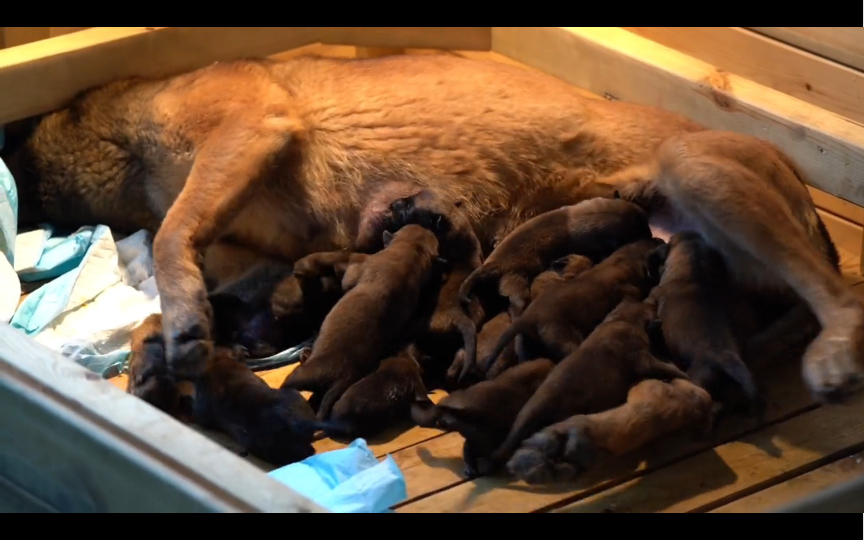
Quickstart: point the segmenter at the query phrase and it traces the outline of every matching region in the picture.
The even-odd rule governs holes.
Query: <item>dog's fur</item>
[[[557,365],[521,410],[505,440],[493,456],[492,464],[504,464],[527,437],[548,426],[574,415],[598,413],[625,403],[630,389],[636,384],[647,378],[668,379],[687,378],[686,374],[673,364],[659,360],[651,352],[652,345],[648,329],[656,318],[656,305],[634,299],[624,299],[588,337],[580,347]]]
[[[314,454],[312,443],[315,432],[321,430],[330,431],[326,423],[318,422],[310,405],[297,390],[289,389],[274,390],[244,365],[245,349],[218,347],[204,374],[195,381],[194,421],[205,428],[217,429],[229,435],[250,453],[277,467],[300,461]]]
[[[484,361],[487,370],[507,344],[519,335],[524,337],[528,349],[544,355],[557,362],[575,352],[583,341],[625,297],[641,301],[659,280],[659,266],[652,266],[652,252],[664,242],[660,238],[635,241],[619,249],[606,259],[571,279],[562,281],[559,286],[546,291],[529,304],[522,316],[516,318],[511,326],[501,337],[496,347]]]
[[[574,416],[545,428],[525,440],[507,464],[508,471],[519,479],[529,484],[545,484],[571,481],[605,454],[620,456],[637,449],[668,434],[682,430],[691,430],[699,438],[711,429],[712,401],[705,390],[680,377],[669,382],[651,379],[640,382],[629,391],[626,403],[618,407],[594,414]]]
[[[647,216],[641,208],[632,203],[619,199],[595,198],[544,213],[519,226],[498,245],[481,266],[467,278],[460,289],[460,296],[466,304],[474,295],[477,289],[482,289],[481,298],[488,299],[494,292],[509,299],[511,315],[518,316],[522,314],[530,297],[530,282],[558,258],[568,254],[579,254],[589,257],[594,262],[600,261],[623,245],[642,239],[652,238]],[[481,300],[485,306],[489,300]]]
[[[730,286],[728,271],[720,253],[710,247],[697,232],[681,232],[672,237],[669,243],[659,248],[658,257],[664,260],[660,284],[651,291],[649,298],[656,303],[663,336],[663,343],[672,360],[687,372],[693,382],[707,390],[715,401],[720,401],[730,383],[738,386],[749,404],[755,404],[759,397],[759,390],[752,374],[742,359],[742,349],[745,338],[754,331],[757,324],[756,315],[745,313],[747,306]],[[737,310],[735,304],[743,304]]]
[[[153,231],[156,277],[162,301],[168,369],[179,379],[200,375],[212,353],[210,308],[198,255],[204,249],[207,271],[262,257],[279,257],[291,261],[316,251],[350,248],[366,206],[385,182],[408,179],[460,200],[486,252],[522,222],[547,210],[580,201],[579,189],[598,179],[620,188],[622,197],[646,205],[655,231],[698,230],[721,252],[751,297],[774,292],[798,294],[821,322],[822,330],[803,356],[804,376],[815,396],[835,398],[859,388],[864,348],[864,306],[846,286],[836,268],[836,254],[804,184],[806,179],[795,163],[770,143],[740,134],[710,131],[676,113],[628,103],[586,98],[577,88],[533,70],[442,55],[345,60],[304,57],[285,61],[243,60],[216,63],[188,73],[158,80],[120,80],[82,94],[61,110],[7,128],[7,143],[1,156],[17,180],[21,225],[49,221],[59,226],[105,224],[120,232]],[[795,334],[796,318],[783,320]]]
[[[438,241],[434,234],[418,225],[407,225],[392,235],[388,232],[384,233],[386,247],[381,252],[368,256],[362,264],[351,266],[344,276],[342,283],[345,294],[325,318],[309,358],[298,367],[283,383],[283,387],[323,394],[317,413],[320,420],[327,419],[334,404],[350,386],[374,371],[382,359],[398,351],[407,323],[415,313],[422,291],[435,271],[435,262],[438,258]]]
[[[504,440],[523,405],[527,402],[553,369],[554,363],[546,358],[526,362],[507,370],[494,380],[481,382],[469,388],[455,391],[433,407],[416,404],[412,406],[412,416],[418,425],[457,431],[464,437],[463,454],[466,476],[472,477],[489,468],[487,463],[492,454]]]
[[[409,346],[394,356],[383,360],[375,371],[354,384],[341,396],[332,409],[331,423],[337,425],[346,436],[352,438],[361,437],[368,438],[373,437],[399,422],[409,420],[412,403],[431,404],[421,377],[421,369],[413,346]]]
[[[549,269],[541,273],[532,281],[530,289],[530,297],[532,301],[538,297],[549,288],[560,284],[567,280],[572,279],[584,272],[593,266],[592,260],[584,256],[572,254],[553,261]]]

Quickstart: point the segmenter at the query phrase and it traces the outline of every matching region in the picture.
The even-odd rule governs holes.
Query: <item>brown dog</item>
[[[407,347],[394,356],[383,360],[375,371],[354,384],[341,396],[332,409],[331,422],[350,438],[362,437],[367,438],[372,437],[401,421],[409,420],[412,403],[431,404],[424,384],[421,378],[421,369],[412,347]]]
[[[395,352],[408,322],[414,313],[423,289],[434,271],[438,252],[438,242],[434,234],[418,225],[407,225],[392,235],[388,232],[384,233],[386,247],[383,251],[367,257],[364,263],[353,266],[345,273],[342,284],[345,294],[328,315],[324,321],[309,358],[289,375],[281,387],[323,393],[317,414],[320,420],[327,419],[336,401],[355,383],[375,371],[382,359]]]
[[[647,217],[641,208],[627,201],[616,199],[594,198],[580,203],[544,213],[519,226],[499,244],[482,265],[467,278],[460,289],[460,296],[466,304],[474,294],[475,289],[482,288],[487,291],[491,289],[510,300],[511,315],[521,315],[530,297],[530,282],[556,259],[569,253],[584,255],[595,261],[601,260],[622,246],[638,240],[652,238]]]
[[[541,273],[532,281],[530,289],[530,297],[532,301],[538,297],[544,292],[550,288],[560,284],[567,280],[572,279],[581,274],[593,266],[592,262],[589,258],[579,255],[568,255],[555,261],[550,265],[550,269]]]
[[[642,300],[657,282],[659,269],[652,266],[651,254],[664,242],[656,238],[634,242],[619,249],[602,262],[541,295],[530,304],[521,317],[514,320],[512,325],[501,337],[495,349],[484,361],[487,371],[506,345],[518,335],[524,336],[531,350],[542,349],[553,361],[558,361],[574,353],[583,341],[623,299]],[[527,357],[519,357],[523,362]]]
[[[486,462],[506,437],[522,407],[527,402],[553,369],[554,363],[546,359],[538,359],[523,363],[508,370],[492,381],[484,381],[467,389],[455,391],[433,407],[416,404],[412,407],[412,416],[418,425],[429,427],[438,427],[459,432],[465,439],[463,454],[467,477],[475,477],[481,471],[489,468]]]
[[[154,259],[164,315],[168,368],[179,378],[193,378],[203,370],[212,348],[205,281],[196,256],[206,248],[206,262],[243,247],[246,254],[295,260],[314,251],[350,248],[363,211],[381,183],[426,172],[435,182],[419,178],[417,182],[464,203],[464,208],[485,250],[520,224],[547,209],[579,202],[579,189],[598,178],[619,187],[624,198],[647,201],[653,228],[700,231],[735,270],[735,280],[751,294],[795,291],[818,318],[823,328],[804,356],[804,375],[814,394],[823,397],[841,396],[861,384],[864,347],[864,307],[836,272],[836,256],[797,166],[773,145],[746,135],[711,131],[673,112],[616,101],[587,99],[569,84],[533,70],[443,55],[423,55],[357,61],[313,58],[219,62],[192,72],[159,80],[120,80],[82,94],[61,110],[8,128],[2,156],[17,181],[21,224],[45,221],[69,227],[102,223],[124,233],[144,228],[155,232]],[[795,334],[795,319],[784,320]]]
[[[742,309],[736,309],[734,303],[742,304],[731,287],[726,266],[720,254],[706,243],[702,236],[694,232],[681,232],[672,237],[669,243],[659,248],[662,252],[659,256],[665,260],[659,285],[650,293],[649,298],[656,302],[665,346],[673,360],[687,372],[693,382],[709,391],[716,402],[730,382],[739,386],[749,404],[757,402],[759,392],[752,374],[741,358],[743,341],[754,330],[757,323],[755,313],[745,316]]]
[[[574,416],[543,429],[525,440],[507,464],[508,471],[519,479],[529,484],[542,484],[571,481],[594,464],[604,454],[619,456],[637,449],[668,434],[685,429],[692,430],[698,438],[710,430],[712,415],[712,400],[705,390],[684,379],[675,379],[669,382],[650,379],[636,384],[628,393],[626,403],[618,407],[594,414]]]
[[[492,464],[503,464],[510,458],[524,440],[541,429],[574,415],[598,413],[625,403],[630,389],[640,381],[651,378],[664,379],[688,378],[676,365],[656,359],[651,352],[652,343],[647,329],[656,317],[655,305],[626,298],[605,319],[578,348],[553,369],[547,378],[521,410],[505,440],[492,457]]]

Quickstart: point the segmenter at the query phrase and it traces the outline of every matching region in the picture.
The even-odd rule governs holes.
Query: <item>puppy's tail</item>
[[[529,324],[524,317],[520,317],[513,321],[511,325],[501,336],[494,349],[487,358],[483,360],[484,372],[488,373],[494,363],[503,351],[516,336],[528,330]]]
[[[476,326],[470,318],[462,314],[455,323],[459,329],[463,338],[465,355],[461,371],[456,382],[460,384],[475,366],[476,359],[477,337],[477,331]]]
[[[460,304],[467,314],[468,313],[471,300],[477,293],[478,287],[488,288],[493,282],[496,283],[500,277],[500,270],[494,265],[487,263],[473,271],[465,280],[460,287],[458,294]],[[486,304],[481,297],[481,304]]]

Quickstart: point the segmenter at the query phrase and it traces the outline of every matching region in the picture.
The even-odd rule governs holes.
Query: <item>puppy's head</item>
[[[571,254],[553,261],[550,266],[550,269],[565,278],[571,278],[580,274],[593,266],[592,261],[587,257],[581,255]]]
[[[409,224],[392,234],[387,231],[383,232],[383,238],[385,249],[408,246],[412,246],[429,254],[434,258],[438,255],[438,251],[439,243],[434,233],[419,225],[413,224]]]
[[[697,279],[704,282],[714,284],[721,283],[727,279],[727,267],[721,254],[709,244],[703,236],[693,231],[684,231],[674,235],[670,240],[664,267],[664,274],[668,272],[669,276],[663,279]]]

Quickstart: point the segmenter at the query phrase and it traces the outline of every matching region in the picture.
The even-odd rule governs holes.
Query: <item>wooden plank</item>
[[[562,508],[558,512],[579,513],[612,512],[697,512],[713,509],[728,501],[799,474],[835,460],[840,453],[850,454],[864,449],[864,394],[857,394],[847,405],[840,407],[824,406],[741,439],[718,447]]]
[[[290,27],[95,27],[89,29],[0,51],[0,124],[53,110],[81,91],[117,78],[132,76],[161,76],[201,67],[213,62],[248,56],[267,56],[317,41],[318,28]]]
[[[864,71],[864,28],[860,27],[746,27],[749,29],[851,67]]]
[[[462,438],[457,434],[450,434],[395,454],[394,459],[401,463],[409,463],[409,455],[421,461],[438,464],[438,467],[418,467],[417,471],[404,469],[409,493],[435,494],[417,500],[413,498],[397,508],[397,512],[448,513],[452,512],[492,513],[516,513],[533,512],[554,505],[598,492],[705,450],[725,441],[736,439],[742,435],[759,429],[763,424],[757,420],[740,418],[720,425],[715,435],[710,439],[694,441],[683,435],[670,437],[657,442],[632,455],[611,459],[588,472],[574,483],[551,487],[533,487],[506,477],[488,477],[466,482],[461,475],[464,466],[461,459]],[[813,409],[815,405],[801,380],[799,363],[791,359],[777,366],[770,383],[765,382],[765,395],[767,402],[766,420],[770,423]]]
[[[706,63],[617,27],[524,27],[493,27],[493,50],[525,63],[599,95],[667,109],[687,116],[708,127],[745,133],[771,141],[793,157],[807,174],[812,186],[859,205],[864,205],[864,185],[858,180],[860,170],[864,169],[864,127],[848,119],[749,80],[717,69]]]
[[[4,41],[5,47],[15,47],[26,44],[51,38],[50,27],[3,27]]]
[[[814,187],[808,185],[808,190],[816,206],[826,211],[836,215],[855,224],[864,226],[864,208],[844,200],[838,198]]]
[[[861,95],[864,88],[864,73],[741,27],[623,27],[631,32],[704,61],[718,68],[735,74],[860,122],[864,122],[864,100]]]
[[[52,38],[55,37],[65,35],[87,29],[93,27],[49,27],[49,34]]]
[[[796,514],[805,513],[864,513],[864,478],[860,477],[833,487],[804,499],[775,510],[776,513],[792,513]]]
[[[406,49],[401,47],[356,47],[356,58],[376,58],[388,56],[401,55],[405,54]]]
[[[781,483],[712,510],[711,513],[761,513],[770,512],[790,503],[796,503],[805,498],[815,495],[828,489],[842,484],[856,478],[864,478],[864,453],[857,453]]]
[[[62,358],[8,325],[0,325],[0,396],[5,410],[15,410],[17,414],[0,416],[1,476],[29,493],[81,509],[165,510],[168,502],[181,508],[226,511],[319,512],[323,509],[216,444],[142,401],[131,396],[79,365]],[[142,497],[142,492],[130,489],[130,485],[147,486],[152,497]]]
[[[487,51],[491,49],[491,27],[321,27],[319,41],[325,44],[350,45],[361,47],[383,47],[445,49],[457,49]]]

